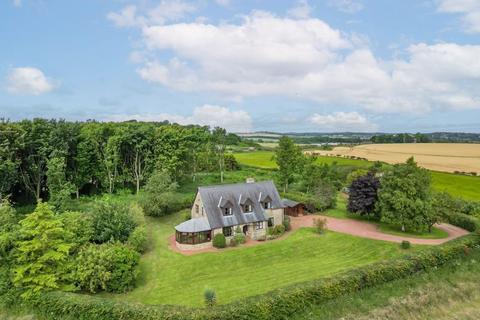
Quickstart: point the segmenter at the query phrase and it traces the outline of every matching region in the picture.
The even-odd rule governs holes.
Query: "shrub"
[[[147,234],[145,226],[142,225],[135,228],[128,238],[127,244],[131,247],[136,251],[140,253],[144,253],[146,251],[147,247]]]
[[[226,246],[226,239],[224,235],[220,233],[221,234],[216,234],[213,239],[213,246],[216,248],[225,248]]]
[[[159,194],[147,194],[142,198],[141,203],[146,215],[155,217],[164,216],[169,214],[180,210],[185,208],[185,199],[183,195],[178,193],[170,192],[166,192]]]
[[[184,222],[185,221],[187,221],[191,219],[192,218],[191,213],[191,211],[186,211],[183,215]]]
[[[448,215],[443,217],[445,221],[451,224],[464,229],[468,231],[473,232],[479,229],[479,224],[480,224],[476,218],[464,214],[458,213],[452,213]]]
[[[234,240],[236,244],[244,244],[246,242],[246,238],[244,234],[242,233],[236,233],[232,240]]]
[[[93,232],[92,239],[97,243],[104,243],[113,240],[123,242],[127,241],[130,234],[135,228],[137,226],[135,214],[131,212],[130,206],[123,204],[113,202],[109,200],[103,200],[95,203],[90,213],[92,218]]]
[[[78,287],[83,290],[93,293],[102,290],[120,293],[125,292],[133,287],[137,274],[136,266],[138,265],[140,255],[129,247],[120,243],[106,243],[101,245],[89,244],[80,251],[75,262],[74,278]]]
[[[314,228],[315,226],[315,231],[319,234],[323,234],[326,230],[327,220],[324,218],[316,218],[313,220]]]
[[[291,227],[290,218],[287,216],[286,215],[283,221],[283,224],[285,228],[285,231],[290,231],[291,229]]]
[[[206,289],[204,292],[204,297],[205,303],[207,307],[213,307],[216,303],[216,292],[212,289]]]
[[[402,249],[409,249],[411,247],[411,243],[408,241],[404,240],[400,243],[402,244],[400,245]]]
[[[285,231],[285,226],[282,224],[278,225],[276,225],[273,227],[272,234],[275,235],[279,236],[283,234]]]

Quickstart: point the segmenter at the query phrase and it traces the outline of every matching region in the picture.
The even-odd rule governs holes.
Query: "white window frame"
[[[244,211],[245,213],[249,213],[253,212],[253,206],[250,204],[246,204],[244,207]],[[248,211],[247,209],[248,207]]]
[[[225,216],[229,216],[233,215],[233,211],[231,207],[228,207],[224,208],[224,210],[223,215]]]
[[[260,230],[264,228],[264,224],[263,221],[258,221],[260,222],[256,222],[255,225],[255,230]]]
[[[264,209],[270,209],[272,208],[271,201],[267,201],[269,202],[264,202],[264,206],[263,204]]]

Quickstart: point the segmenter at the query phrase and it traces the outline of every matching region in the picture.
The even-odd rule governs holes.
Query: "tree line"
[[[131,188],[137,192],[155,170],[166,171],[175,181],[187,177],[194,177],[199,171],[224,171],[226,166],[225,153],[225,145],[238,143],[240,139],[233,134],[229,134],[222,128],[211,129],[206,126],[183,126],[166,122],[135,122],[110,123],[92,121],[82,122],[72,122],[61,120],[36,119],[13,122],[1,119],[0,124],[0,199],[10,194],[13,199],[26,202],[34,200],[47,199],[54,203],[72,195],[92,194],[105,192],[112,193],[119,188]]]

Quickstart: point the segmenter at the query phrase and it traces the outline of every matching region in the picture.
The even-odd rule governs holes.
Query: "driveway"
[[[459,237],[466,235],[470,232],[452,225],[443,223],[434,225],[435,227],[443,230],[448,233],[448,237],[440,239],[426,239],[416,238],[386,234],[378,230],[376,224],[350,219],[342,219],[319,215],[307,215],[299,217],[290,217],[291,221],[292,231],[302,227],[312,227],[314,218],[325,218],[327,221],[327,229],[333,231],[371,239],[387,241],[400,243],[405,240],[409,240],[412,244],[429,245],[438,245]]]

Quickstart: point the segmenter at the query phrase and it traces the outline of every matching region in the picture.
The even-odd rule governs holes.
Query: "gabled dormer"
[[[263,209],[271,209],[272,207],[272,198],[267,194],[262,195],[262,193],[260,193],[259,200]]]
[[[239,205],[241,206],[243,214],[244,213],[249,213],[253,212],[253,208],[254,202],[248,197],[242,197],[242,195],[240,195],[239,200]]]
[[[222,211],[223,216],[229,216],[233,215],[233,203],[230,201],[222,198],[221,196],[218,206]]]

